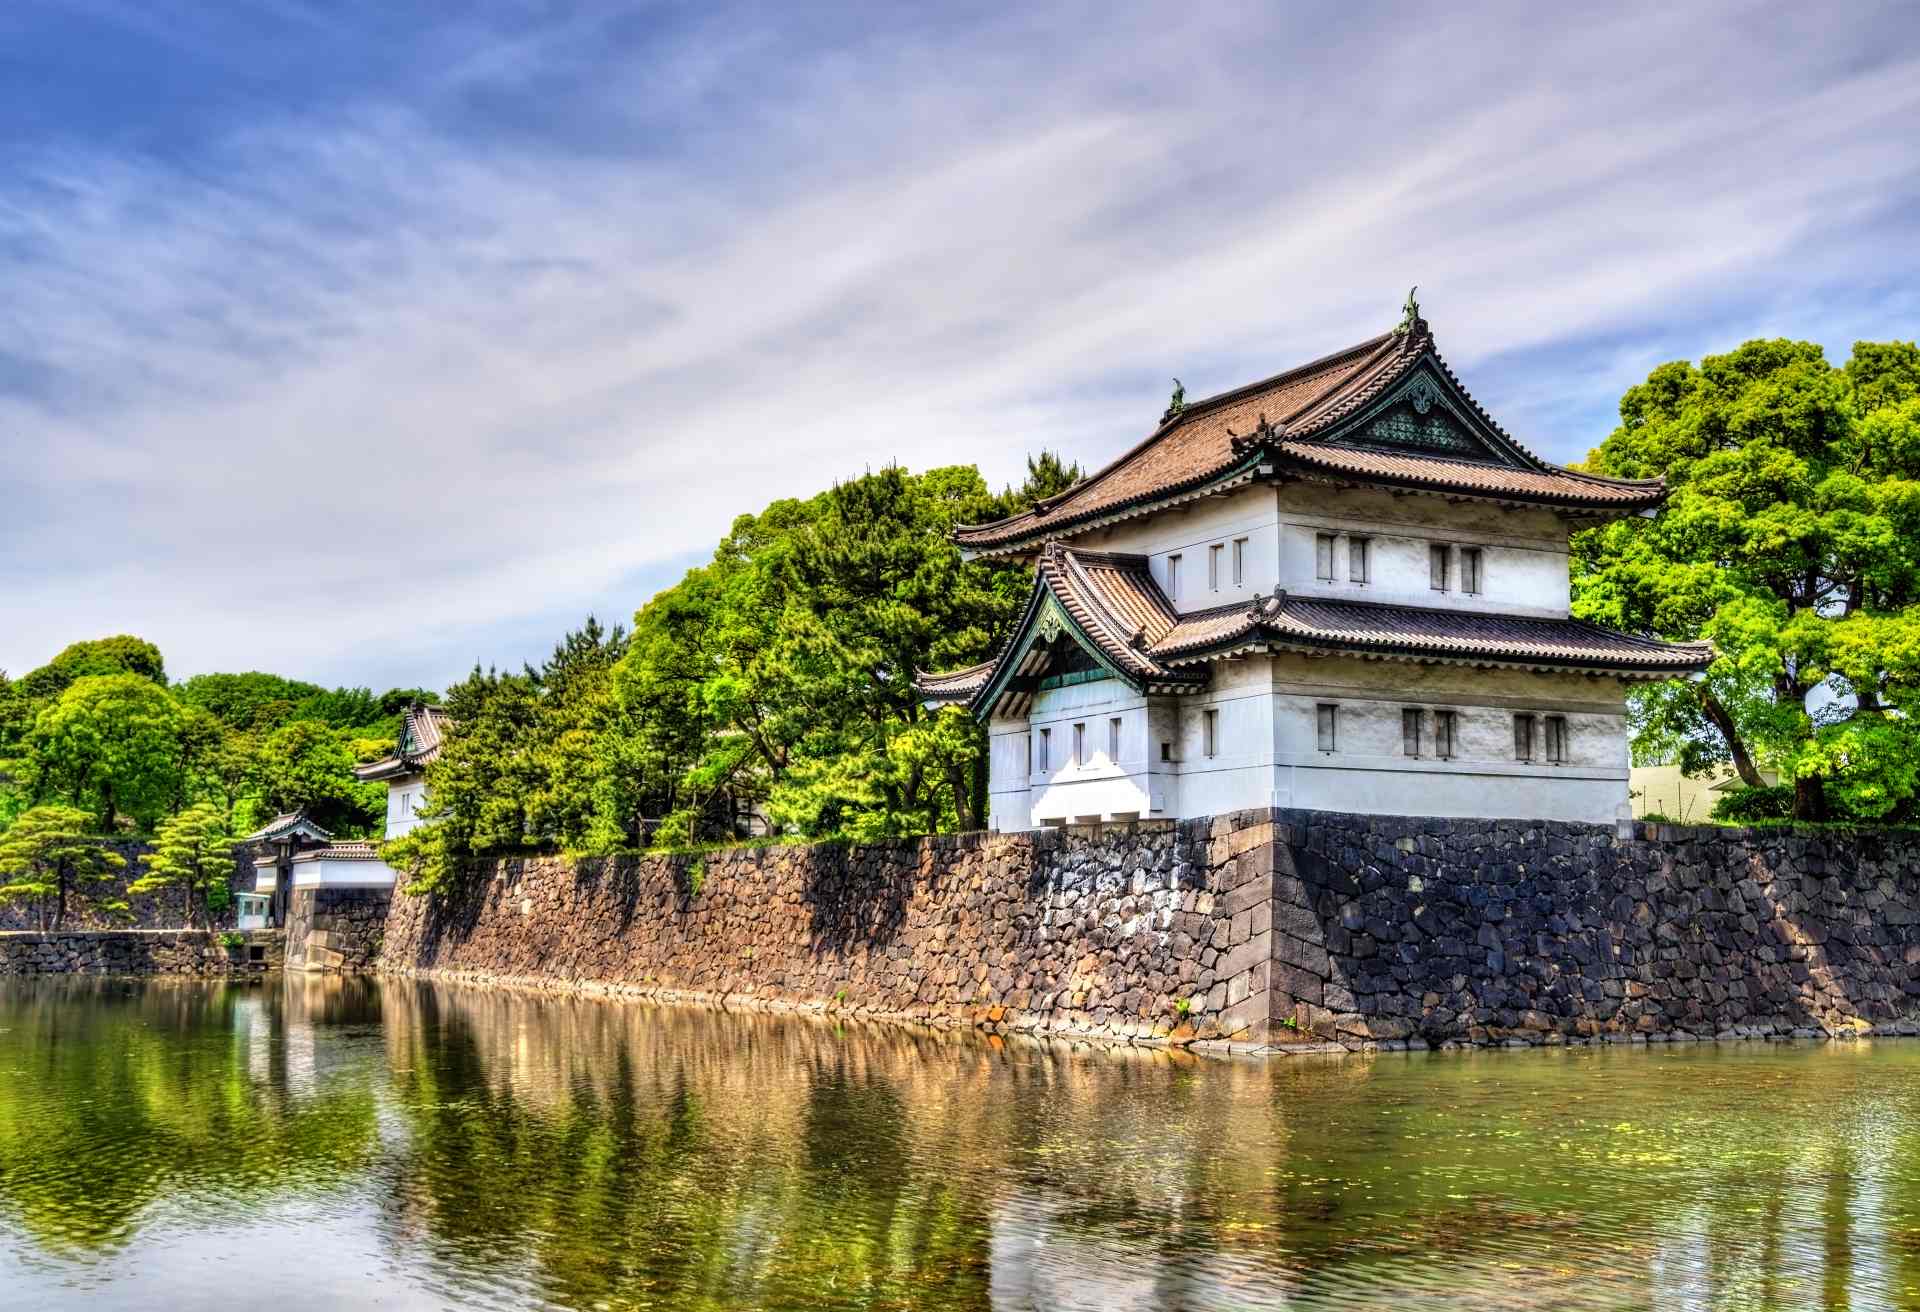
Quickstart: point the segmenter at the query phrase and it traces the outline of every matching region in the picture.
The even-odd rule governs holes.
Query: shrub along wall
[[[742,1005],[810,1006],[941,1023],[1176,1041],[1221,1039],[1293,1049],[1695,1038],[1734,1034],[1920,1033],[1920,843],[1913,834],[1843,835],[1652,826],[1623,841],[1609,828],[1558,823],[1421,819],[1259,811],[1201,821],[936,838],[871,846],[775,847],[690,858],[512,859],[477,867],[458,897],[395,897],[377,964],[384,970],[538,987],[623,992]]]

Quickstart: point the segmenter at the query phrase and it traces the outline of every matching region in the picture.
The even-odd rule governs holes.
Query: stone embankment
[[[532,987],[609,992],[742,1006],[812,1007],[928,1023],[1138,1039],[1264,1034],[1269,1012],[1266,938],[1254,945],[1255,897],[1247,891],[1271,873],[1273,826],[1266,812],[1208,820],[1010,835],[967,835],[863,846],[790,846],[683,857],[572,862],[556,857],[506,860],[479,868],[462,896],[428,899],[396,894],[380,964],[386,970]]]
[[[1378,1047],[1688,1040],[1692,1038],[1920,1033],[1920,836],[1651,827],[1624,841],[1607,828],[1562,823],[1449,820],[1257,811],[1200,821],[715,853],[702,858],[512,859],[477,866],[457,896],[395,897],[375,965],[385,971],[537,988],[629,994],[734,1006],[805,1008],[978,1028],[1312,1052]]]
[[[85,930],[60,932],[0,932],[0,976],[69,974],[88,975],[221,977],[262,974],[282,967],[281,935],[270,931],[245,934],[236,946],[228,946],[221,934],[195,930]]]
[[[1329,1034],[1348,1046],[1387,1042],[1503,1044],[1920,1033],[1920,835],[1641,825],[1634,841],[1618,841],[1609,830],[1574,824],[1429,819],[1281,812],[1274,898],[1275,1017],[1278,1026]]]

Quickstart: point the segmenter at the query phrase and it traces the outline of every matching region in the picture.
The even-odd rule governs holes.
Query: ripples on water
[[[1674,1047],[1227,1063],[1156,1052],[995,1043],[974,1037],[366,981],[293,981],[263,987],[70,981],[0,988],[0,1308],[667,1308],[1316,1309],[1891,1308],[1920,1306],[1920,1045]]]

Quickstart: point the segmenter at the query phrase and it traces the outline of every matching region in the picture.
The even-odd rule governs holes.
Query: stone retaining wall
[[[378,962],[393,894],[387,889],[307,887],[291,889],[286,931],[286,964],[288,970],[341,973],[360,973],[372,970]]]
[[[386,970],[546,988],[589,989],[740,1006],[813,1007],[936,1023],[1133,1038],[1235,1035],[1256,1042],[1268,1023],[1266,940],[1253,947],[1254,910],[1245,891],[1270,872],[1274,833],[1268,812],[1210,820],[1011,835],[965,835],[865,846],[794,846],[716,853],[700,858],[633,858],[573,863],[559,857],[504,860],[475,870],[468,894],[443,900],[396,895],[379,965]]]
[[[459,897],[395,897],[376,964],[380,970],[553,989],[619,992],[734,1005],[809,1007],[946,1024],[1315,1051],[1385,1046],[1622,1041],[1798,1034],[1920,1033],[1920,836],[1640,826],[1631,840],[1598,826],[1255,811],[1207,820],[926,839],[870,846],[775,847],[690,858],[510,859],[478,867]]]
[[[282,967],[282,935],[273,931],[250,932],[241,946],[229,948],[215,932],[176,930],[114,930],[49,933],[0,931],[0,976],[59,974],[144,976],[161,975],[208,977],[262,974]]]
[[[1275,1028],[1332,1037],[1351,1047],[1381,1040],[1502,1044],[1920,1032],[1920,834],[1641,825],[1624,843],[1609,828],[1550,822],[1472,821],[1280,811],[1272,910]]]

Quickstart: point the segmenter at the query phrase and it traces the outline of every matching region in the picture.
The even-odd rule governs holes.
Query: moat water
[[[1920,1042],[1583,1049],[1254,1062],[1020,1043],[763,1015],[731,1015],[386,982],[295,979],[262,987],[74,981],[0,986],[0,1309],[316,1308],[809,1309],[1899,1308],[1920,1306]]]

